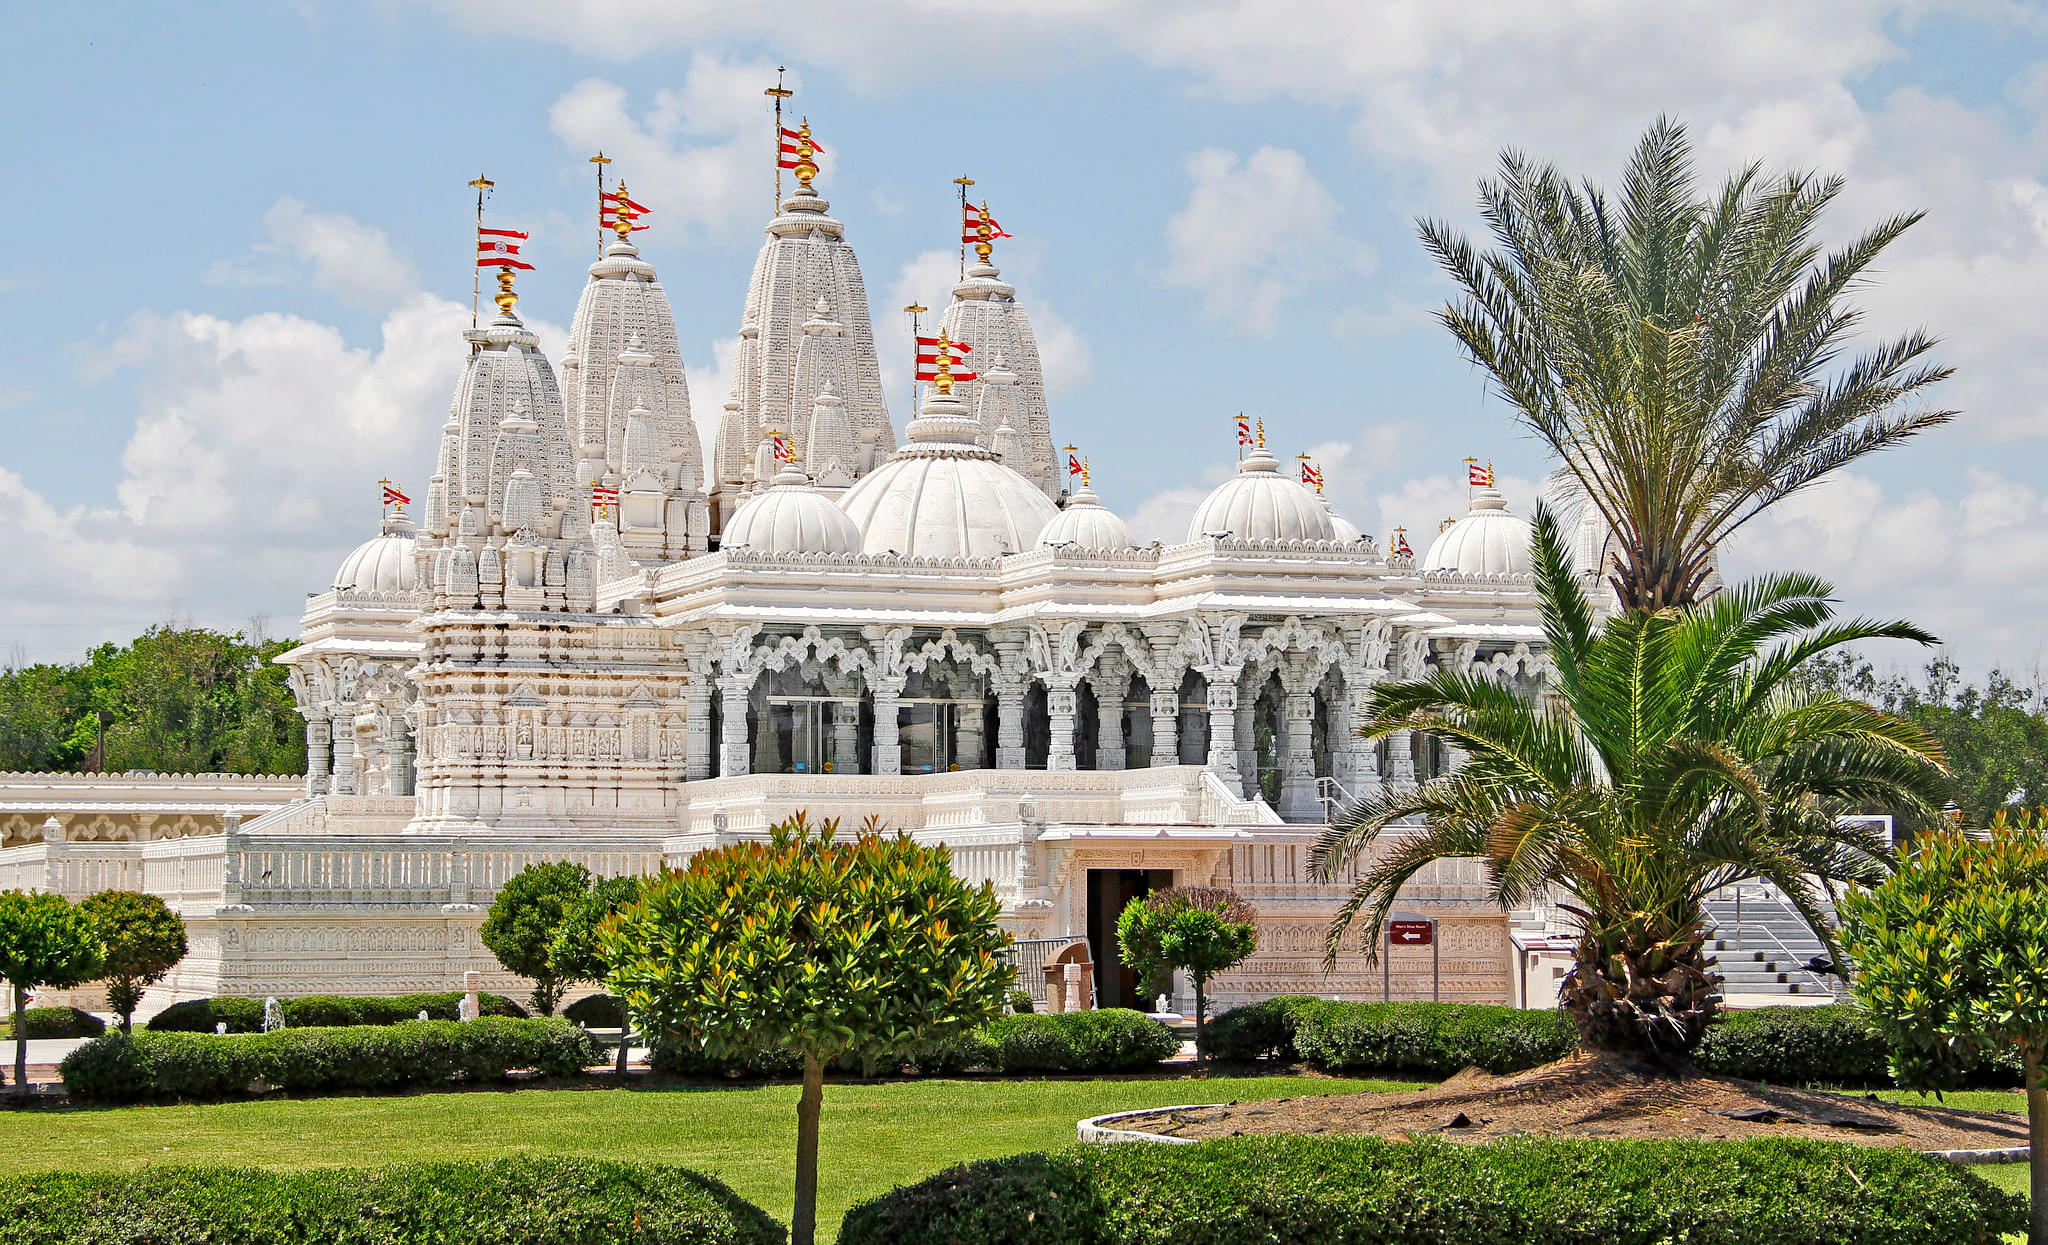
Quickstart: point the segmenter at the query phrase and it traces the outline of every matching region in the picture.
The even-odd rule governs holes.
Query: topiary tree
[[[792,1245],[813,1245],[815,1225],[818,1135],[824,1066],[835,1058],[852,1055],[865,1066],[968,1031],[1000,1012],[1015,971],[1000,954],[1010,939],[995,925],[999,907],[991,885],[971,886],[952,875],[948,851],[881,832],[871,820],[852,841],[838,839],[836,820],[813,827],[802,814],[773,828],[769,841],[740,843],[698,853],[684,870],[647,881],[639,902],[600,927],[610,986],[659,1040],[722,1061],[778,1052],[802,1058]]]
[[[99,976],[106,952],[91,919],[60,895],[8,890],[0,892],[0,975],[12,988],[15,1044],[15,1073],[17,1092],[26,1097],[27,1035],[22,1019],[30,989],[38,987],[70,988]]]
[[[188,948],[185,924],[159,897],[133,892],[108,890],[87,897],[77,906],[91,919],[107,952],[104,967],[109,1008],[120,1016],[122,1033],[129,1033],[133,1013],[147,987],[159,981],[184,958]]]
[[[602,923],[638,900],[643,880],[635,876],[597,878],[589,891],[569,905],[550,945],[548,959],[556,980],[564,984],[582,981],[602,982],[612,967],[597,934]],[[629,1013],[622,1021],[616,1069],[621,1075],[627,1071],[632,1019]]]
[[[1840,905],[1848,950],[1856,966],[1854,991],[1890,1044],[1892,1070],[1903,1087],[1935,1090],[1957,1087],[1969,1070],[1994,1053],[2017,1048],[2024,1066],[2030,1130],[2031,1244],[2048,1245],[2048,810],[2010,822],[2000,813],[1983,840],[1950,830],[1936,830],[1915,840],[1892,875],[1871,890],[1851,892]]]
[[[1118,920],[1118,940],[1122,958],[1145,976],[1178,970],[1187,972],[1194,985],[1197,1052],[1199,1056],[1206,1005],[1206,988],[1211,977],[1242,962],[1257,949],[1257,936],[1252,905],[1228,888],[1171,887],[1126,906]]]
[[[567,983],[558,976],[550,955],[554,940],[570,909],[591,891],[595,878],[583,865],[559,861],[530,865],[508,880],[495,898],[479,932],[480,939],[506,970],[530,978],[536,985],[530,996],[536,1010],[543,1016],[552,1016]]]

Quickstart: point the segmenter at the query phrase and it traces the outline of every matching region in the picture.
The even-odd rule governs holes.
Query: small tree
[[[0,892],[0,975],[12,988],[15,1046],[15,1073],[17,1093],[27,1096],[27,1029],[23,1018],[29,990],[38,987],[69,988],[97,978],[104,962],[105,949],[90,918],[60,895],[9,890]]]
[[[1174,887],[1154,893],[1125,907],[1118,921],[1118,941],[1123,959],[1145,977],[1185,970],[1194,984],[1197,1052],[1205,1016],[1207,983],[1215,975],[1240,963],[1256,951],[1257,937],[1251,906],[1235,892],[1226,888]]]
[[[183,920],[156,896],[133,892],[107,890],[85,898],[77,906],[90,918],[106,950],[104,969],[109,1007],[121,1017],[121,1032],[130,1032],[133,1013],[147,987],[159,981],[184,958],[188,949],[186,930]]]
[[[2031,1245],[2048,1245],[2048,811],[2009,823],[2001,812],[1984,840],[1941,829],[1917,839],[1894,874],[1870,891],[1852,892],[1841,905],[1847,948],[1856,966],[1854,990],[1892,1046],[1892,1069],[1903,1087],[1938,1090],[1959,1085],[1963,1074],[1996,1051],[2018,1049],[2024,1063],[2031,1146]]]
[[[536,985],[530,997],[538,1013],[553,1016],[566,984],[557,974],[549,953],[568,910],[591,891],[594,879],[587,868],[571,862],[548,862],[529,866],[508,880],[493,902],[478,936],[506,970],[532,979]]]
[[[597,934],[602,923],[638,900],[644,879],[634,876],[597,878],[588,892],[568,906],[549,949],[549,964],[556,980],[564,984],[583,981],[603,982],[612,968]],[[627,1071],[632,1023],[630,1012],[622,1022],[616,1067],[621,1075]]]
[[[734,844],[695,855],[686,869],[646,882],[640,901],[601,928],[600,939],[612,965],[609,982],[631,1012],[662,1039],[723,1059],[779,1050],[802,1057],[792,1245],[813,1245],[815,1224],[818,1138],[823,1070],[835,1057],[857,1057],[865,1066],[968,1030],[999,1013],[1015,972],[1000,954],[1010,939],[995,925],[999,907],[991,886],[972,887],[952,875],[949,852],[865,825],[853,842],[836,839],[837,821],[813,827],[801,813],[773,829],[770,841]]]

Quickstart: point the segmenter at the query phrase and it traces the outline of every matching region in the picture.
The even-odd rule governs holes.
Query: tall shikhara
[[[845,239],[843,224],[827,214],[828,203],[805,183],[781,205],[757,259],[744,310],[732,390],[721,419],[714,457],[713,505],[721,527],[744,497],[768,485],[775,469],[762,450],[778,436],[787,437],[796,456],[827,490],[842,488],[886,459],[896,444],[885,403],[866,294],[856,255]]]
[[[987,258],[985,241],[976,248],[984,252],[966,271],[942,317],[941,330],[953,340],[972,346],[980,374],[955,389],[974,413],[978,425],[976,441],[1003,454],[1005,464],[1031,480],[1051,497],[1058,498],[1064,481],[1053,441],[1038,350],[1029,317],[1017,302],[1015,286],[1001,280],[1000,270]],[[1007,425],[1012,434],[999,439],[996,433]]]

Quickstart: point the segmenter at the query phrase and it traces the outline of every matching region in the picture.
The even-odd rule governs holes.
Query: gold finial
[[[630,241],[629,235],[633,228],[633,209],[629,200],[626,184],[621,180],[615,186],[613,205],[613,228],[621,242]]]
[[[942,397],[950,394],[953,383],[951,371],[950,338],[942,329],[937,338],[936,365],[934,383]]]
[[[1261,417],[1256,424],[1256,441],[1258,448],[1262,450],[1266,448],[1266,434],[1263,420]]]
[[[811,140],[812,134],[806,117],[802,119],[798,133],[800,151],[793,171],[802,188],[807,191],[819,170],[814,159],[817,150]]]
[[[1081,465],[1081,481],[1084,488],[1091,487],[1091,460],[1084,456]]]
[[[499,291],[494,297],[494,301],[503,315],[510,315],[519,298],[514,289],[514,271],[508,266],[501,266],[498,271],[497,278],[499,285]]]
[[[992,240],[994,233],[990,211],[985,199],[979,207],[979,216],[975,231],[978,239],[974,246],[978,258],[984,265],[989,263],[992,252]]]

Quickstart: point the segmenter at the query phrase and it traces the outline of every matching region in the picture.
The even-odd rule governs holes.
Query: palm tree
[[[1825,883],[1876,878],[1889,852],[1881,837],[1860,825],[1838,825],[1833,809],[1866,799],[1930,811],[1942,798],[1945,765],[1937,744],[1911,722],[1796,679],[1802,661],[1842,645],[1878,638],[1933,643],[1933,636],[1907,622],[1833,621],[1829,584],[1803,574],[1776,574],[1725,590],[1697,606],[1616,616],[1602,627],[1571,568],[1556,515],[1537,509],[1534,574],[1554,676],[1550,692],[1532,702],[1497,684],[1450,671],[1376,688],[1365,733],[1374,738],[1409,729],[1434,735],[1461,750],[1465,759],[1453,771],[1416,786],[1386,789],[1354,806],[1323,834],[1313,854],[1313,875],[1330,882],[1359,867],[1354,889],[1328,932],[1326,951],[1333,962],[1347,926],[1368,910],[1375,930],[1388,917],[1400,888],[1422,868],[1446,858],[1483,858],[1493,898],[1504,907],[1523,906],[1540,891],[1557,898],[1579,927],[1578,960],[1561,998],[1590,1048],[1681,1056],[1699,1041],[1716,1005],[1717,983],[1705,945],[1708,893],[1739,881],[1762,880],[1780,888],[1832,953],[1836,942],[1824,909]]]
[[[1608,572],[1624,609],[1659,609],[1694,601],[1711,570],[1714,546],[1766,507],[1853,460],[1949,420],[1955,411],[1922,409],[1913,399],[1951,370],[1923,362],[1936,340],[1917,330],[1848,361],[1843,352],[1863,317],[1845,298],[1885,247],[1922,217],[1918,212],[1894,216],[1825,258],[1813,238],[1818,220],[1843,186],[1842,179],[1797,172],[1768,178],[1755,163],[1731,175],[1711,198],[1695,190],[1692,146],[1682,125],[1662,118],[1645,133],[1624,172],[1619,200],[1510,150],[1502,155],[1499,180],[1481,180],[1478,206],[1500,249],[1482,254],[1445,221],[1419,221],[1422,240],[1464,293],[1437,314],[1529,427],[1554,451],[1616,541]]]

